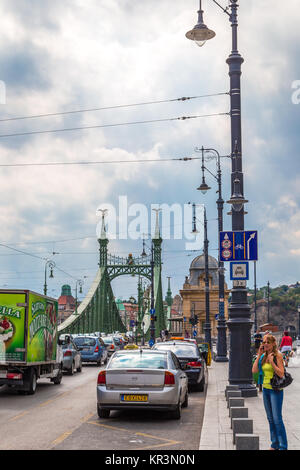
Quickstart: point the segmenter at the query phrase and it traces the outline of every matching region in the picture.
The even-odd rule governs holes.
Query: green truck
[[[21,393],[34,394],[36,390],[36,383],[39,378],[48,378],[55,384],[60,384],[62,377],[62,363],[63,359],[61,349],[58,343],[57,321],[58,317],[58,305],[57,300],[28,290],[10,290],[0,289],[0,386],[4,384],[13,387]]]

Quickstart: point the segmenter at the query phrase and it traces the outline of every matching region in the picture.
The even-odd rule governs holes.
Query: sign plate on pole
[[[233,283],[233,287],[244,287],[245,289],[246,285],[246,280],[234,280]]]
[[[230,262],[230,279],[233,280],[248,280],[249,278],[249,263],[246,261],[233,261],[235,262]]]

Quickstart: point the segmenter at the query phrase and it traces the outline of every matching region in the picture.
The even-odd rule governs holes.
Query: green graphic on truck
[[[0,361],[4,361],[8,360],[15,361],[24,361],[24,357],[25,347],[24,343],[25,327],[25,307],[18,306],[18,304],[25,304],[25,294],[0,294],[0,295]]]
[[[57,318],[57,304],[37,295],[31,293],[29,299],[28,319],[27,362],[38,362],[55,360],[56,356],[57,334],[56,326]]]
[[[30,363],[39,362],[55,361],[56,357],[57,337],[57,302],[48,298],[29,292],[27,300],[25,293],[7,293],[0,293],[0,361],[18,361]],[[25,307],[27,301],[28,305]]]

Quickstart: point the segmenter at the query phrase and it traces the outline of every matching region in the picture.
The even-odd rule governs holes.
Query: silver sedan
[[[142,349],[138,350],[127,350],[117,351],[111,358],[105,370],[99,371],[97,383],[97,409],[99,418],[109,418],[110,410],[147,409],[167,411],[171,411],[174,419],[181,419],[181,407],[188,407],[188,379],[177,358],[171,351],[158,351]]]

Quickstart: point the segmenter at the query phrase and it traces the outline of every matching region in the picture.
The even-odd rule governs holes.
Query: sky
[[[54,279],[47,278],[48,294],[58,298],[63,284],[70,284],[74,294],[77,279],[84,280],[82,299],[89,290],[98,269],[98,241],[101,209],[110,207],[109,217],[116,215],[115,237],[109,241],[109,252],[118,256],[139,255],[142,251],[143,233],[153,227],[155,207],[176,208],[176,217],[160,219],[161,228],[164,232],[162,281],[165,296],[169,276],[173,295],[181,289],[193,258],[202,253],[202,244],[188,250],[192,227],[191,203],[198,204],[197,229],[203,237],[203,203],[206,208],[208,223],[209,255],[218,257],[216,181],[207,171],[206,178],[212,189],[204,196],[197,189],[201,182],[201,147],[216,149],[222,156],[223,199],[230,199],[230,153],[229,82],[227,58],[231,51],[231,30],[228,18],[212,0],[203,0],[204,22],[216,32],[216,37],[200,48],[184,36],[197,23],[198,0],[63,0],[2,0],[0,4],[1,23],[0,36],[0,227],[0,288],[24,288],[43,293],[46,260],[55,261]],[[245,217],[245,230],[258,230],[257,286],[291,284],[300,279],[300,166],[298,154],[300,146],[299,119],[300,114],[299,1],[290,0],[284,9],[280,0],[266,1],[240,0],[238,48],[245,61],[242,67],[242,123],[244,190],[248,213]],[[112,282],[115,295],[124,299],[137,295],[137,277],[121,277]],[[230,205],[224,204],[224,230],[231,230]],[[216,174],[216,160],[207,152],[205,166]],[[251,262],[249,287],[253,288],[253,264]],[[226,265],[226,279],[230,287],[229,269]],[[145,248],[149,252],[151,241],[147,238]],[[202,116],[183,120],[178,117]],[[185,157],[195,158],[187,161],[179,160]],[[182,102],[181,97],[193,98]]]

